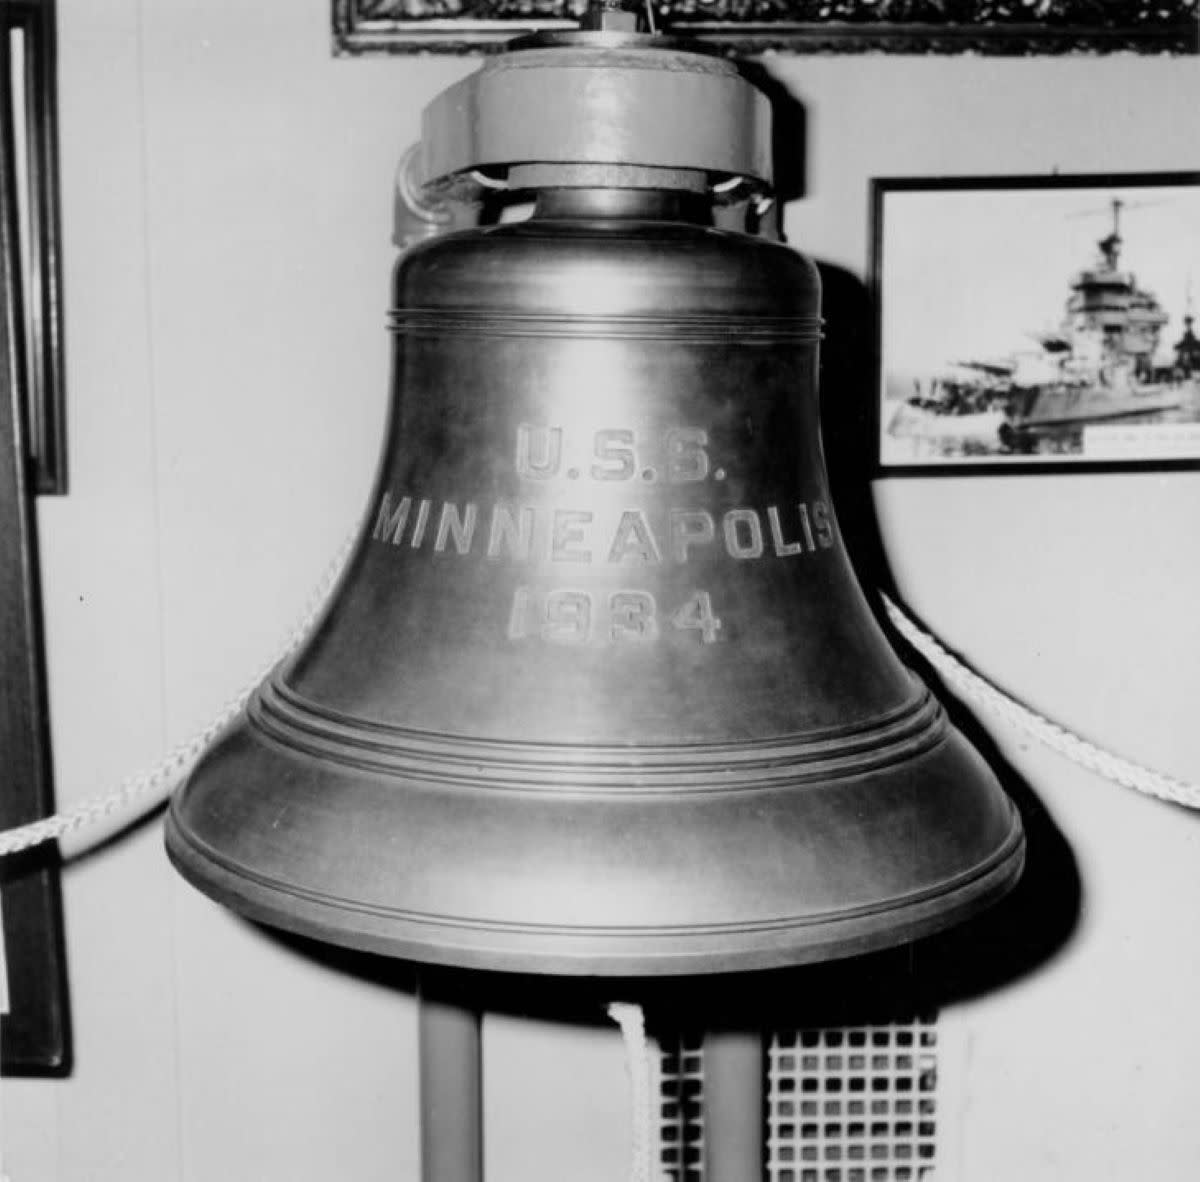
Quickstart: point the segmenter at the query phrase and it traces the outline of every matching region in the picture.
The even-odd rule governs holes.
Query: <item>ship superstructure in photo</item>
[[[1122,457],[1161,447],[1165,457],[1200,456],[1200,340],[1195,335],[1189,287],[1182,334],[1172,341],[1170,312],[1150,285],[1142,283],[1126,257],[1124,224],[1135,210],[1141,215],[1131,243],[1138,245],[1142,206],[1161,202],[1132,202],[1121,196],[1108,196],[1103,211],[1107,224],[1090,264],[1070,276],[1058,324],[1037,331],[1013,322],[1010,339],[1027,343],[989,356],[954,355],[953,340],[947,340],[945,361],[905,376],[890,368],[885,341],[881,416],[881,457],[885,465],[1016,458],[1106,459],[1114,447]],[[1196,248],[1194,241],[1179,241],[1180,258]],[[979,266],[979,283],[991,280],[987,266]]]
[[[1161,331],[1170,318],[1153,292],[1139,287],[1136,274],[1121,267],[1120,217],[1124,202],[1113,198],[1111,232],[1098,243],[1099,256],[1093,265],[1072,278],[1061,333],[1041,336],[1040,343],[1057,372],[1050,381],[1024,386],[1014,381],[1000,440],[1015,450],[1034,450],[1040,441],[1071,449],[1084,425],[1120,419],[1147,420],[1180,408],[1190,400],[1191,390],[1176,377],[1175,364],[1158,364]]]

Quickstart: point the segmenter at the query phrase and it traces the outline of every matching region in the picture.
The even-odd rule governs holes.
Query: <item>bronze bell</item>
[[[714,204],[751,198],[769,186],[768,104],[731,64],[666,38],[605,31],[546,35],[516,44],[427,109],[411,215],[437,231],[496,183],[534,193],[531,219],[435,236],[404,253],[394,274],[394,395],[380,469],[355,550],[331,607],[302,652],[277,670],[171,803],[166,844],[176,867],[203,891],[245,915],[320,939],[424,962],[551,974],[650,975],[758,969],[842,956],[907,940],[957,922],[1002,895],[1021,873],[1021,821],[990,771],[884,639],[856,583],[830,502],[817,427],[818,277],[810,261],[774,240],[713,227]]]

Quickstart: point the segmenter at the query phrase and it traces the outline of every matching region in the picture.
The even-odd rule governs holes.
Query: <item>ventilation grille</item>
[[[662,1038],[660,1127],[661,1165],[667,1182],[703,1182],[703,1058],[702,1039],[697,1035],[685,1034]]]
[[[774,1034],[768,1051],[768,1174],[772,1182],[915,1182],[932,1177],[935,1154],[937,1059],[936,1028],[931,1020],[876,1026],[818,1028]]]
[[[768,1182],[932,1182],[936,1163],[937,1069],[937,1030],[933,1016],[883,1024],[818,1027],[774,1032],[768,1041],[766,1137]],[[662,1170],[668,1182],[703,1182],[703,1050],[700,1036],[682,1035],[663,1039],[660,1132]]]

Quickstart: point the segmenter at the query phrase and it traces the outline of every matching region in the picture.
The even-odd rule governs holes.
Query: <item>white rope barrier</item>
[[[620,1028],[626,1053],[626,1064],[630,1079],[632,1118],[632,1134],[630,1182],[660,1182],[659,1154],[656,1098],[657,1094],[655,1066],[658,1060],[651,1040],[646,1033],[644,1014],[641,1006],[633,1003],[615,1002],[608,1005],[608,1014]]]
[[[1200,808],[1200,786],[1160,773],[1101,748],[1048,719],[998,689],[961,663],[886,596],[881,596],[883,605],[891,623],[940,675],[944,681],[965,699],[999,718],[1011,727],[1033,737],[1073,762],[1113,782],[1155,797],[1191,808]]]
[[[143,814],[164,801],[246,703],[255,688],[275,666],[299,648],[322,613],[348,559],[354,540],[347,538],[317,586],[299,623],[295,626],[281,652],[223,706],[211,722],[173,750],[154,768],[125,780],[113,793],[92,799],[53,816],[0,832],[0,857],[28,849],[85,828],[139,805]],[[897,630],[963,698],[1085,768],[1115,783],[1189,808],[1200,809],[1200,786],[1160,773],[1105,750],[1053,722],[1003,692],[966,667],[886,596],[881,596],[885,611]]]
[[[213,720],[186,741],[178,745],[152,769],[128,778],[115,790],[107,795],[93,798],[53,816],[0,832],[0,857],[25,850],[91,826],[115,814],[124,813],[139,804],[140,816],[162,803],[189,772],[228,724],[237,716],[255,689],[277,664],[295,652],[307,637],[330,597],[350,554],[353,538],[347,538],[315,589],[300,621],[294,628],[280,653],[222,707]]]

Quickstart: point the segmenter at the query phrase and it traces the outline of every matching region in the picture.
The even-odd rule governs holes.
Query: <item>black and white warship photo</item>
[[[1190,287],[1179,295],[1185,308],[1181,332],[1168,334],[1169,310],[1123,260],[1122,214],[1128,203],[1113,197],[1106,212],[1110,224],[1090,265],[1070,277],[1060,323],[1049,329],[1023,331],[1032,345],[995,357],[948,357],[943,365],[925,374],[887,381],[882,405],[883,457],[889,463],[1016,457],[1113,458],[1125,449],[1179,451],[1200,440],[1200,395],[1200,339],[1196,335]],[[1022,333],[1021,326],[1014,324],[1014,340]]]

